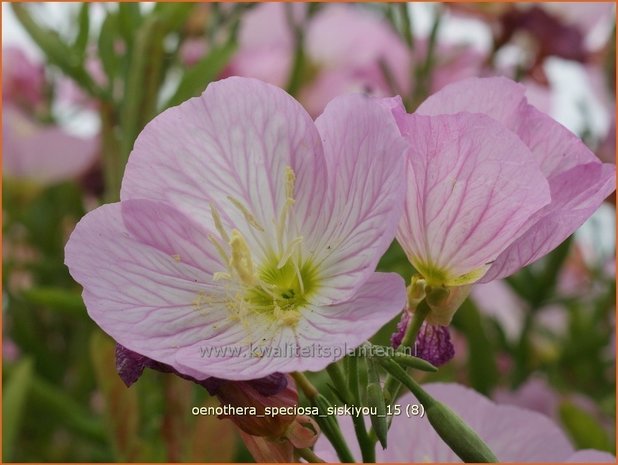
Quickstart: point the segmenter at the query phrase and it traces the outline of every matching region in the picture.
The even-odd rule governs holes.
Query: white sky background
[[[609,120],[606,106],[593,91],[584,67],[577,63],[553,58],[546,64],[546,71],[552,87],[551,106],[551,115],[575,133],[581,133],[587,124],[594,137],[602,137],[607,130]],[[488,50],[491,44],[491,35],[489,29],[481,22],[475,19],[463,17],[446,12],[441,25],[439,40],[444,42],[469,43],[482,50]],[[613,253],[614,245],[615,217],[613,209],[609,207],[600,210],[578,233],[579,238],[592,255]],[[41,57],[41,53],[16,20],[11,8],[7,3],[2,3],[2,45],[20,45],[31,57]],[[72,29],[71,19],[78,4],[62,3],[48,3],[36,7],[45,11],[44,17],[47,24],[61,31],[67,31]],[[95,114],[80,112],[78,118],[73,110],[59,107],[60,117],[65,116],[63,123],[74,133],[91,134],[98,130],[98,118]],[[420,36],[427,36],[431,27],[435,3],[415,3],[411,5],[414,31]],[[95,31],[103,18],[103,7],[94,3],[91,12]],[[611,20],[604,25],[600,25],[592,34],[591,41],[606,36]],[[586,112],[581,112],[584,105]]]

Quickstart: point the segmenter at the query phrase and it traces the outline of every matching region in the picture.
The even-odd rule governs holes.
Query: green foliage
[[[559,407],[560,418],[577,449],[595,449],[615,453],[615,444],[613,444],[604,428],[591,414],[572,403],[565,402]]]
[[[15,367],[10,376],[3,385],[2,412],[2,417],[3,427],[2,432],[3,452],[3,461],[5,462],[13,460],[13,449],[14,443],[24,420],[26,408],[25,408],[32,380],[33,373],[32,360],[28,359],[24,359]]]

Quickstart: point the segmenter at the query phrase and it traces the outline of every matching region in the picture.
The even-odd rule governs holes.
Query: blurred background
[[[218,404],[202,388],[170,375],[148,371],[128,390],[114,372],[114,343],[89,320],[80,293],[63,263],[63,247],[78,218],[102,203],[117,201],[125,163],[138,132],[159,112],[202,92],[210,81],[233,75],[252,76],[282,87],[296,97],[315,118],[331,98],[346,92],[362,92],[378,96],[401,95],[409,111],[442,86],[467,77],[504,75],[525,84],[529,101],[578,134],[603,161],[615,161],[615,16],[614,3],[460,4],[216,4],[184,3],[2,4],[3,188],[2,348],[3,364],[3,460],[47,462],[96,461],[252,461],[230,421],[191,415],[191,406]],[[476,286],[471,297],[456,314],[452,332],[457,351],[453,361],[425,379],[461,382],[498,401],[540,411],[560,424],[576,447],[615,451],[615,199],[609,199],[597,213],[568,240],[545,259],[505,280]],[[380,270],[398,271],[408,280],[413,270],[395,243],[380,262]],[[378,343],[387,344],[396,322],[392,322],[374,337]],[[326,380],[313,376],[318,387]]]

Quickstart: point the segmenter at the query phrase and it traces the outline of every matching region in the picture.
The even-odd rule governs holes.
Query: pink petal
[[[473,390],[457,384],[432,383],[422,386],[436,399],[444,403],[459,415],[487,444],[501,462],[547,462],[563,461],[572,453],[573,449],[563,432],[549,419],[537,413],[514,407],[497,405]],[[430,425],[426,417],[410,419],[403,415],[394,418],[389,439],[390,448],[385,452],[384,461],[397,461],[402,458],[412,462],[423,461],[451,462],[460,460],[438,436]],[[413,395],[407,394],[397,402],[403,405],[418,403]]]
[[[91,167],[98,155],[99,143],[97,137],[85,138],[73,136],[57,126],[43,126],[35,122],[14,107],[7,105],[3,111],[3,137],[2,147],[4,172],[7,176],[29,180],[43,184],[51,184],[68,180],[83,174],[87,169]]]
[[[535,155],[534,159],[547,177],[569,169],[579,164],[596,161],[596,158],[575,135],[547,115],[528,104],[525,96],[526,88],[522,85],[503,77],[466,79],[447,86],[427,99],[419,107],[416,113],[428,115],[452,114],[461,112],[482,113],[498,121],[517,134]]]
[[[274,323],[269,326],[266,322],[252,321],[251,337],[240,340],[224,339],[217,336],[190,347],[181,348],[177,355],[177,362],[190,372],[203,372],[207,370],[210,375],[235,380],[253,379],[272,372],[318,371],[346,355],[347,351],[355,348],[375,333],[377,329],[394,317],[404,307],[406,297],[404,281],[396,274],[375,273],[365,284],[354,298],[344,303],[322,307],[312,305],[301,311],[301,318],[296,327],[281,327]],[[247,340],[256,341],[250,344]]]
[[[213,332],[212,326],[221,323],[224,328],[228,311],[222,306],[196,307],[196,298],[201,295],[216,295],[221,291],[212,282],[212,270],[202,268],[214,263],[206,232],[183,215],[167,206],[147,201],[127,201],[103,206],[89,213],[78,224],[66,246],[65,261],[71,274],[84,288],[83,297],[90,316],[100,327],[122,345],[145,356],[170,365],[182,372],[200,379],[207,377],[207,372],[189,372],[176,364],[174,355],[179,348],[208,339]]]
[[[580,139],[550,117],[526,102],[524,87],[504,78],[476,78],[462,81],[448,86],[425,101],[418,109],[419,113],[432,115],[457,113],[464,111],[483,113],[495,119],[517,134],[533,153],[534,160],[550,183],[552,202],[531,219],[525,229],[530,230],[502,255],[482,281],[504,277],[550,252],[580,226],[615,188],[614,165],[601,165],[599,161]]]
[[[325,191],[326,169],[318,133],[312,120],[297,102],[280,89],[253,79],[232,77],[209,85],[201,97],[191,99],[177,107],[169,109],[149,123],[138,138],[126,169],[121,195],[122,200],[144,198],[167,202],[214,231],[210,202],[217,206],[228,232],[234,227],[241,232],[260,261],[272,249],[277,227],[286,199],[286,167],[292,168],[296,177],[294,215],[301,228],[321,208]],[[259,226],[251,226],[241,209],[234,204],[230,197],[243,204]]]
[[[45,81],[45,70],[42,63],[36,63],[31,60],[22,49],[12,46],[6,46],[2,52],[2,59],[4,72],[2,76],[2,93],[5,104],[11,102],[26,105],[32,109],[44,103]]]
[[[434,276],[435,281],[447,280],[438,284],[462,285],[479,279],[489,265],[516,237],[522,233],[529,217],[549,202],[549,188],[544,177],[531,161],[532,155],[516,136],[493,120],[483,115],[462,113],[432,117],[409,115],[400,118],[400,128],[412,145],[408,153],[407,172],[409,188],[404,209],[404,215],[396,236],[412,262],[428,279],[436,269],[447,276]]]
[[[504,77],[494,77],[490,78],[472,78],[459,81],[448,85],[438,92],[427,98],[416,110],[416,114],[429,115],[436,115],[451,114],[463,112],[482,113],[491,117],[509,127],[514,123],[520,109],[525,103],[525,87]]]
[[[572,463],[584,463],[588,464],[593,463],[616,463],[616,457],[609,453],[596,450],[587,449],[577,451],[568,458],[565,462]]]
[[[401,92],[406,93],[410,87],[411,54],[403,41],[384,19],[373,13],[351,5],[332,4],[326,6],[315,15],[307,28],[306,37],[307,52],[313,62],[328,70],[355,70],[370,68],[379,69],[379,63],[383,62],[392,74]]]
[[[563,462],[573,454],[573,449],[563,432],[549,419],[535,412],[509,406],[499,406],[471,389],[457,384],[431,383],[423,386],[429,394],[449,407],[479,434],[501,462]],[[432,428],[426,417],[408,417],[405,411],[394,417],[389,433],[389,445],[385,451],[378,447],[376,451],[377,462],[416,463],[436,462],[445,463],[461,461],[442,440]],[[360,458],[360,452],[355,440],[354,429],[350,415],[338,417],[342,431],[356,458]],[[316,454],[328,461],[338,461],[333,449],[328,440],[321,436],[314,447]],[[418,401],[409,392],[395,402],[404,410],[409,406],[418,405]],[[606,458],[604,454],[595,451],[591,458]]]
[[[316,265],[320,266],[323,282],[320,295],[334,302],[341,301],[353,295],[374,270],[380,257],[392,242],[401,211],[405,189],[403,172],[405,143],[387,109],[382,106],[378,100],[358,95],[349,95],[333,100],[316,122],[322,138],[328,170],[330,193],[330,201],[314,211],[314,229],[305,231],[306,250],[315,256]]]
[[[550,178],[551,204],[545,207],[530,219],[531,227],[501,254],[488,272],[480,281],[484,282],[505,277],[549,253],[570,235],[590,217],[608,195],[615,190],[615,165],[594,162],[577,166]]]
[[[526,105],[520,108],[516,121],[509,128],[516,132],[533,153],[542,171],[548,178],[564,172],[578,165],[595,162],[599,163],[598,159],[585,145],[579,138],[563,126],[531,105]]]
[[[306,345],[314,343],[321,345],[326,348],[331,347],[333,351],[339,348],[346,352],[355,348],[371,337],[385,324],[401,312],[405,305],[406,299],[405,283],[401,277],[394,273],[373,273],[353,298],[346,302],[329,306],[319,307],[313,307],[306,317],[307,324],[299,334],[299,339]],[[308,361],[308,370],[317,371],[324,368],[336,359],[326,360],[322,358]]]
[[[287,84],[292,63],[292,51],[288,46],[282,45],[271,45],[255,49],[249,48],[239,50],[232,59],[229,65],[226,69],[226,76],[240,76],[256,78],[279,87],[284,88]]]

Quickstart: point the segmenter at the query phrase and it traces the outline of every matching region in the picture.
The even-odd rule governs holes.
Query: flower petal
[[[501,462],[558,462],[567,460],[574,451],[564,433],[548,418],[535,412],[514,407],[497,405],[473,390],[458,384],[430,383],[422,386],[428,393],[455,411],[487,444]],[[376,461],[390,463],[424,463],[431,462],[448,463],[461,461],[436,433],[426,418],[418,416],[411,419],[404,415],[396,415],[393,419],[389,434],[389,443],[386,450],[376,449]],[[338,417],[343,434],[357,458],[361,455],[356,442],[353,425],[350,415]],[[315,453],[327,461],[337,461],[334,449],[325,437],[321,435],[314,448]],[[413,395],[408,393],[398,399],[397,404],[405,408],[409,405],[418,405],[418,401]],[[591,450],[591,459],[605,459],[604,454]]]
[[[503,77],[492,77],[490,78],[471,78],[459,81],[446,86],[436,93],[427,98],[416,110],[417,114],[432,116],[464,112],[485,114],[500,122],[508,127],[516,121],[520,111],[525,104],[525,86]]]
[[[392,241],[401,212],[405,188],[403,172],[405,143],[388,109],[378,100],[359,95],[350,95],[337,98],[331,102],[316,122],[322,138],[328,169],[330,193],[329,203],[316,210],[313,228],[305,231],[305,248],[320,266],[321,280],[320,296],[325,299],[320,304],[342,301],[352,296],[375,269],[378,261]]]
[[[286,198],[286,167],[292,168],[296,177],[294,214],[302,220],[322,208],[326,171],[319,135],[309,115],[296,101],[281,89],[253,79],[233,77],[209,85],[201,97],[191,99],[162,113],[147,125],[138,138],[126,169],[121,195],[122,200],[144,198],[166,202],[215,231],[209,202],[215,203],[225,227],[238,229],[247,240],[252,251],[265,254],[272,248],[277,226]]]
[[[215,262],[215,253],[210,249],[206,233],[198,240],[201,228],[179,213],[167,206],[146,201],[128,201],[122,205],[118,203],[103,206],[91,212],[81,220],[72,234],[66,247],[65,260],[71,274],[84,288],[83,297],[90,316],[101,328],[123,346],[144,356],[169,365],[183,373],[201,379],[207,376],[207,372],[190,372],[183,370],[175,362],[174,354],[180,347],[209,338],[213,331],[212,326],[219,323],[223,326],[229,312],[222,306],[209,306],[207,310],[195,302],[201,296],[216,296],[221,290],[211,282],[213,270],[204,270],[203,265],[209,266]],[[207,258],[199,267],[189,259],[188,251],[194,253],[193,258]],[[174,244],[186,257],[185,262],[176,258],[176,249],[166,248]],[[189,249],[189,238],[197,242]],[[156,225],[149,222],[156,218]]]
[[[616,463],[616,457],[609,453],[601,451],[589,449],[585,449],[577,451],[566,460],[567,463],[584,463],[588,464],[593,463]]]
[[[83,174],[86,170],[92,166],[98,154],[99,144],[97,137],[83,138],[74,136],[66,132],[60,126],[42,126],[32,120],[19,110],[7,104],[3,111],[3,133],[4,137],[2,142],[3,164],[5,175],[17,178],[27,179],[38,183],[49,184],[65,181]]]
[[[532,226],[501,254],[480,282],[485,282],[506,277],[550,252],[562,242],[589,218],[609,194],[615,190],[615,165],[595,162],[576,166],[549,179],[552,202],[534,215],[531,219]]]
[[[487,444],[501,462],[518,462],[525,461],[548,462],[563,461],[572,453],[573,449],[565,435],[551,420],[537,413],[514,407],[498,405],[469,388],[457,384],[431,383],[423,386],[429,394],[455,411]],[[430,425],[426,418],[417,418],[412,423],[404,416],[394,417],[389,438],[389,444],[394,446],[385,451],[385,461],[397,461],[403,458],[410,462],[426,461],[447,462],[461,461],[440,438]],[[417,402],[410,393],[398,401],[403,405]]]
[[[372,336],[385,324],[402,311],[406,302],[405,282],[397,273],[373,273],[352,299],[347,302],[321,307],[315,307],[307,314],[306,319],[308,326],[299,331],[299,339],[305,344],[319,344],[326,348],[331,347],[333,352],[339,347],[343,349],[344,356],[347,351],[354,349]],[[320,370],[337,359],[316,359],[307,361],[307,370],[316,371]]]
[[[548,183],[531,159],[531,153],[515,135],[490,118],[479,114],[460,113],[456,115],[427,116],[409,115],[400,118],[400,128],[412,145],[408,152],[407,171],[409,189],[397,237],[412,263],[426,278],[439,284],[461,285],[476,281],[483,275],[489,265],[523,231],[530,216],[550,202]]]
[[[418,108],[417,113],[427,115],[452,114],[463,112],[482,113],[498,121],[517,134],[532,152],[543,173],[547,177],[567,170],[577,165],[597,161],[596,157],[586,147],[579,138],[557,122],[528,103],[525,96],[526,87],[503,77],[466,79],[447,86],[437,93],[431,96]]]
[[[404,280],[396,274],[377,273],[369,279],[353,299],[344,303],[322,307],[313,306],[305,309],[296,327],[281,327],[254,319],[251,323],[252,334],[250,340],[259,342],[248,343],[247,339],[233,340],[213,337],[199,345],[182,348],[177,355],[177,362],[190,371],[207,371],[213,376],[236,380],[254,379],[274,372],[317,371],[346,355],[347,351],[355,348],[375,333],[377,329],[394,317],[404,306],[406,297]]]
[[[500,257],[483,279],[484,282],[506,276],[550,252],[565,239],[590,216],[615,188],[614,165],[601,165],[596,157],[579,138],[550,117],[526,102],[524,87],[504,78],[476,78],[462,81],[451,85],[429,98],[419,107],[418,112],[424,114],[450,114],[465,111],[483,113],[499,121],[518,135],[534,154],[534,160],[550,183],[552,202],[531,218],[527,226],[528,232],[522,237]]]

